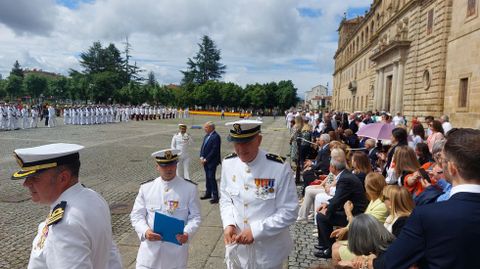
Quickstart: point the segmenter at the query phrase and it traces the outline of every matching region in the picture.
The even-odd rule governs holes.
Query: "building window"
[[[462,108],[466,108],[467,106],[468,87],[468,78],[464,78],[460,79],[460,85],[458,103],[458,107]]]
[[[427,35],[430,35],[433,31],[434,12],[434,10],[432,9],[428,12],[427,19]]]
[[[476,15],[476,0],[466,0],[468,1],[467,8],[467,17],[473,16]]]

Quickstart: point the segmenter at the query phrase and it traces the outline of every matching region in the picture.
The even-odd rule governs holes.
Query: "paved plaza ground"
[[[189,125],[200,125],[209,120],[213,120],[217,125],[217,130],[222,137],[222,154],[226,155],[234,150],[225,139],[227,130],[223,123],[232,119],[220,120],[219,118],[195,116],[184,120],[179,119],[133,122],[102,125],[77,126],[60,124],[55,128],[41,128],[4,132],[0,132],[0,268],[26,268],[33,239],[37,230],[37,226],[48,214],[49,207],[34,204],[30,201],[28,191],[22,187],[22,182],[10,180],[10,176],[18,167],[12,155],[14,148],[30,147],[48,143],[64,142],[81,144],[86,147],[81,153],[81,163],[80,182],[100,193],[110,205],[112,212],[112,222],[114,238],[120,249],[124,268],[134,268],[139,242],[130,223],[129,214],[139,188],[140,183],[158,176],[154,168],[154,162],[150,156],[153,151],[169,147],[172,135],[177,131],[177,123],[183,122]],[[189,268],[226,268],[223,261],[224,253],[223,234],[218,205],[212,205],[207,201],[201,201],[202,217],[202,224],[190,246]],[[319,260],[313,256],[314,234],[314,224],[295,224],[291,229],[296,245],[289,259],[288,268],[307,268],[325,261]],[[288,131],[284,126],[284,119],[265,118],[262,130],[264,137],[261,147],[270,152],[279,154],[284,156],[288,154]],[[204,172],[197,159],[204,134],[203,129],[189,129],[188,132],[192,134],[195,142],[191,152],[193,159],[191,167],[192,180],[199,183],[198,188],[201,194],[205,189]],[[219,174],[221,166],[216,173]]]

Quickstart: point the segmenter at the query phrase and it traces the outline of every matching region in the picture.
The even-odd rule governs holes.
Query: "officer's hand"
[[[149,228],[145,233],[145,238],[150,241],[158,241],[162,240],[162,236],[159,234],[155,233]]]
[[[224,230],[224,242],[226,245],[231,244],[235,242],[236,232],[236,227],[232,225],[228,225]]]
[[[182,234],[177,234],[176,237],[177,241],[182,244],[185,244],[188,240],[188,234],[186,233]]]
[[[236,236],[235,241],[239,244],[252,244],[254,240],[252,232],[250,228],[245,228],[240,234]]]

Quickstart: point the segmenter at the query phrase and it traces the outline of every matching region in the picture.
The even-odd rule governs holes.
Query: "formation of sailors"
[[[45,119],[45,126],[54,128],[57,124],[56,120],[57,112],[63,116],[63,121],[65,125],[88,125],[127,122],[130,120],[150,120],[173,119],[178,118],[183,119],[189,117],[189,109],[171,107],[143,105],[139,106],[116,105],[86,105],[66,106],[62,107],[51,105],[46,106],[42,109],[35,105],[32,106],[13,103],[0,102],[0,130],[4,131],[34,128],[38,128],[38,122]]]
[[[129,109],[131,109],[131,119],[136,121],[143,120],[153,120],[181,118],[189,118],[189,108],[183,109],[181,108],[179,109],[171,107],[151,106],[134,106]]]
[[[130,110],[127,106],[107,105],[89,105],[85,106],[66,106],[63,110],[64,125],[83,125],[104,124],[109,123],[128,122],[130,115]]]
[[[0,131],[6,131],[24,129],[33,128],[37,128],[39,115],[39,109],[35,106],[30,107],[28,106],[19,106],[13,103],[9,104],[3,103],[5,102],[0,102]]]

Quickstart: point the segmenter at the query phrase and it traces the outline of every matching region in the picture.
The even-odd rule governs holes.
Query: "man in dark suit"
[[[335,240],[334,238],[330,238],[334,226],[346,226],[348,223],[344,209],[345,202],[350,201],[353,203],[354,207],[352,212],[354,216],[364,212],[367,206],[368,202],[362,182],[354,175],[346,169],[346,161],[344,157],[340,158],[331,158],[330,170],[337,178],[336,189],[334,197],[330,199],[328,204],[322,204],[319,209],[316,217],[318,233],[318,244],[317,248],[319,251],[314,253],[315,256],[321,258],[331,258],[331,247]]]
[[[412,213],[400,234],[382,257],[383,265],[378,259],[374,261],[376,268],[393,268],[397,269],[408,268],[415,263],[420,268],[443,268],[447,269],[464,268],[480,268],[480,260],[478,256],[478,244],[480,240],[480,130],[468,129],[453,129],[447,136],[447,141],[441,155],[441,163],[445,177],[453,183],[450,200],[418,207]]]
[[[206,177],[206,192],[204,196],[200,197],[201,200],[210,199],[211,204],[218,203],[219,199],[217,182],[215,178],[217,166],[220,164],[221,160],[220,152],[221,146],[221,141],[220,137],[216,131],[214,123],[209,121],[210,122],[205,123],[203,127],[206,134],[203,141],[200,153],[200,159],[205,171]]]
[[[330,147],[329,149],[330,136],[327,134],[322,134],[321,136],[316,138],[316,143],[318,147],[318,152],[315,161],[307,160],[305,163],[305,168],[302,175],[304,184],[303,195],[305,194],[305,189],[310,183],[316,179],[321,175],[325,175],[329,173],[330,157]]]
[[[367,139],[365,143],[365,152],[367,155],[371,164],[372,168],[375,170],[377,167],[378,155],[377,157],[378,151],[378,150],[376,147],[376,143],[374,139]]]
[[[348,129],[353,130],[351,131],[355,134],[358,130],[358,120],[355,114],[353,113],[349,115],[348,124]]]

